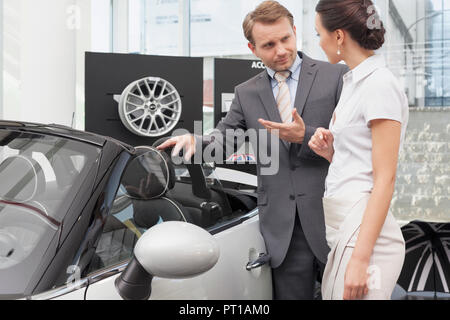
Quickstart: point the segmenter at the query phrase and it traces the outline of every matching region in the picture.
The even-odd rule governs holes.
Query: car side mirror
[[[151,294],[151,282],[154,277],[177,279],[190,278],[200,275],[214,267],[218,260],[220,253],[218,244],[212,235],[205,230],[199,227],[189,223],[172,221],[159,224],[147,230],[137,243],[134,250],[134,256],[126,268],[116,280],[115,285],[122,298],[126,300],[147,300]]]

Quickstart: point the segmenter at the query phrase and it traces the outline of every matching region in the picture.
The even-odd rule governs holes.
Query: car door
[[[254,261],[260,254],[266,252],[264,241],[259,231],[259,223],[258,216],[255,211],[250,218],[241,223],[234,225],[237,221],[230,221],[230,227],[214,235],[220,247],[220,256],[216,265],[206,273],[190,279],[170,279],[154,278],[152,282],[152,293],[150,299],[154,300],[163,299],[242,299],[263,300],[272,298],[271,271],[270,267],[266,265],[249,271],[246,270],[246,266],[249,261]],[[116,272],[110,276],[106,276],[112,272],[106,268],[103,277],[101,272],[92,275],[94,283],[88,286],[85,299],[122,299],[115,288],[114,281],[120,274]]]
[[[264,242],[259,230],[259,226],[258,215],[246,221],[219,233],[214,236],[218,243],[220,248],[220,256],[216,265],[209,271],[195,278],[178,281],[171,280],[157,279],[154,281],[152,299],[254,299],[259,300],[272,299],[271,270],[267,265],[249,271],[245,268],[249,261],[253,261],[257,259],[260,253],[266,253]]]
[[[176,180],[176,170],[152,149],[142,148],[139,155],[128,165],[120,186],[115,196],[115,200],[99,239],[94,257],[87,274],[89,284],[86,294],[86,299],[115,299],[120,297],[115,288],[114,280],[132,257],[134,248],[139,238],[146,232],[146,228],[168,221],[188,221],[206,229],[212,234],[217,241],[220,251],[219,259],[213,268],[201,275],[190,279],[163,279],[156,277],[152,279],[152,293],[150,299],[272,299],[271,270],[267,265],[251,270],[246,269],[247,264],[266,252],[265,244],[259,229],[259,221],[257,210],[239,210],[235,208],[222,212],[221,217],[210,224],[204,224],[204,218],[186,220],[189,215],[184,207],[185,203],[179,203],[165,195],[168,190],[174,190],[174,183],[182,180]],[[213,178],[213,172],[207,175],[215,189],[215,196],[218,203],[208,202],[217,206],[229,200],[224,192],[219,192],[220,182]],[[200,209],[205,202],[196,204],[192,212],[199,212],[206,217],[211,217],[212,212]],[[192,178],[191,185],[200,179]],[[174,238],[167,234],[167,242]]]

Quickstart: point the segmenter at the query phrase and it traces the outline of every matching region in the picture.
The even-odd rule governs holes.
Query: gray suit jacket
[[[288,250],[293,230],[296,210],[298,210],[300,220],[307,240],[314,254],[321,262],[325,263],[329,250],[325,236],[325,227],[322,203],[322,197],[324,193],[324,184],[329,165],[328,161],[316,155],[308,146],[308,142],[318,127],[328,128],[331,117],[340,97],[343,74],[349,69],[343,65],[332,65],[328,63],[311,59],[300,51],[299,56],[303,59],[295,102],[295,106],[306,125],[306,132],[304,144],[287,144],[283,141],[279,143],[279,169],[276,175],[260,175],[263,164],[258,160],[257,166],[258,178],[258,203],[260,222],[260,229],[265,241],[268,252],[271,256],[271,265],[274,269],[281,264]],[[235,98],[227,115],[215,128],[225,135],[226,129],[264,129],[258,122],[259,118],[281,123],[281,120],[267,72],[263,72],[235,88]]]

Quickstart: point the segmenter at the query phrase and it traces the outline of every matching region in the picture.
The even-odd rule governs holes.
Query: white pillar
[[[78,21],[75,8],[75,0],[4,0],[5,10],[10,9],[7,41],[4,45],[4,53],[8,58],[8,63],[5,67],[5,71],[8,75],[9,89],[5,98],[10,103],[5,103],[3,114],[5,119],[71,125],[73,114],[75,110],[75,80],[76,76],[75,55],[75,34]]]
[[[129,23],[128,25],[129,19],[128,1],[120,0],[113,0],[113,52],[118,53],[128,53],[128,49]]]
[[[178,40],[179,56],[191,56],[190,25],[190,18],[191,13],[190,8],[190,0],[179,0],[179,31],[178,36],[179,36]]]
[[[86,51],[91,51],[92,45],[92,24],[91,19],[92,15],[92,0],[76,0],[76,3],[80,11],[80,22],[79,26],[76,30],[76,51],[75,62],[76,66],[75,89],[76,98],[75,115],[73,127],[77,129],[84,130],[85,104],[85,55]],[[108,12],[106,12],[105,15],[108,16]]]
[[[319,38],[315,29],[315,17],[316,15],[315,8],[319,0],[311,0],[309,1],[303,1],[303,16],[301,20],[301,31],[297,30],[297,36],[302,43],[301,50],[305,52],[309,56],[315,59],[327,61],[327,57],[319,45]]]
[[[418,23],[416,27],[416,41],[418,44],[416,47],[419,52],[419,49],[423,58],[420,63],[415,70],[415,83],[416,87],[415,92],[415,106],[421,107],[425,107],[425,98],[426,94],[425,91],[427,78],[426,73],[425,65],[433,62],[427,61],[426,56],[426,38],[427,32],[426,25],[432,22],[430,20],[426,20]],[[426,15],[426,2],[418,0],[417,3],[417,17],[418,19]]]

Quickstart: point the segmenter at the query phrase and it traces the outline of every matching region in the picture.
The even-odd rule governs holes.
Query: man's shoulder
[[[268,77],[269,77],[266,70],[265,70],[254,76],[248,80],[236,86],[236,90],[241,90],[251,88],[255,86],[258,81],[260,81],[260,79],[265,77],[268,81]]]
[[[314,59],[303,54],[303,62],[311,64],[312,66],[316,66],[318,69],[322,70],[339,72],[340,73],[344,72],[348,70],[348,67],[344,64],[339,64],[341,63],[335,64],[331,64],[330,62],[321,60]]]

